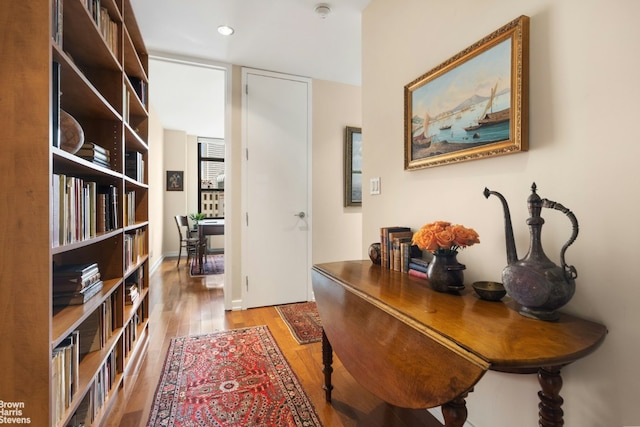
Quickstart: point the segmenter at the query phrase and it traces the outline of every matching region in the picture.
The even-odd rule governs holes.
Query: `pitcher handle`
[[[466,269],[466,265],[459,263],[451,265],[446,265],[446,269],[449,271],[457,271],[464,270]]]
[[[561,204],[547,199],[542,199],[542,206],[546,208],[551,208],[563,212],[570,220],[572,224],[572,234],[569,240],[564,245],[562,248],[560,256],[561,256],[562,267],[564,270],[565,278],[568,280],[572,280],[578,277],[576,268],[573,265],[569,266],[565,261],[565,253],[568,247],[576,240],[579,230],[578,221],[574,214],[568,209]]]

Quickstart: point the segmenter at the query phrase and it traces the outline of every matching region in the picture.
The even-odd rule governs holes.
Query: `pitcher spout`
[[[505,236],[507,260],[507,264],[513,264],[518,260],[512,225],[508,204],[505,198],[500,193],[495,191],[491,191],[485,187],[483,194],[488,199],[490,195],[494,195],[499,198],[502,204],[504,212],[505,232]]]

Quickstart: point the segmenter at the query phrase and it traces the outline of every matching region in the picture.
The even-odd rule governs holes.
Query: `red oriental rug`
[[[171,342],[147,427],[167,426],[186,427],[234,427],[263,426],[284,427],[303,426],[313,427],[322,425],[310,401],[297,378],[276,343],[267,326],[257,326],[196,336],[174,338]]]
[[[224,254],[215,254],[213,255],[207,255],[203,261],[202,270],[199,269],[198,261],[195,257],[191,259],[190,272],[191,277],[199,277],[209,275],[215,275],[224,274]]]
[[[276,306],[276,309],[291,332],[293,336],[299,344],[306,344],[320,341],[322,337],[322,325],[315,302],[306,302]]]

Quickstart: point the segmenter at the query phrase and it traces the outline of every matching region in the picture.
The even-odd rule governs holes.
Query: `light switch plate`
[[[379,195],[381,192],[380,181],[380,177],[375,177],[377,178],[371,178],[370,181],[370,194],[373,195]]]

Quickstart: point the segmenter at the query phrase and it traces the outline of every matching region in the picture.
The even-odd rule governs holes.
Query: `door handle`
[[[306,215],[305,212],[301,211],[298,213],[294,214],[294,216],[296,216],[300,218],[301,219],[305,218]]]

